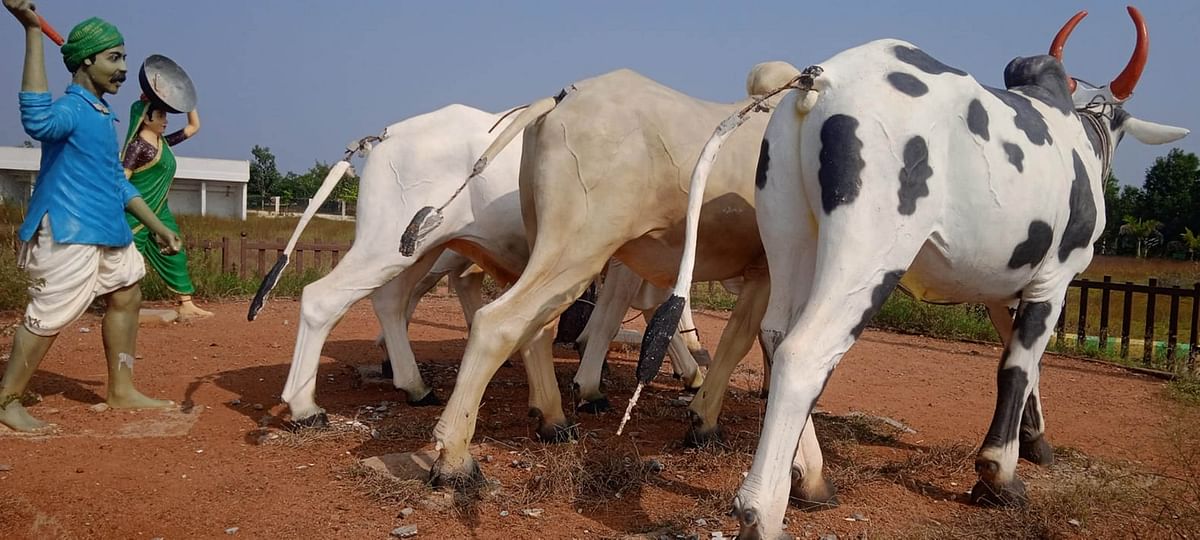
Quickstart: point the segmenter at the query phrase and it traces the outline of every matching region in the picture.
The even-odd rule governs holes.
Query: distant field
[[[1104,276],[1111,276],[1113,282],[1147,284],[1151,278],[1156,278],[1158,287],[1177,287],[1190,291],[1200,279],[1200,262],[1097,256],[1082,277],[1094,281],[1101,281]],[[1169,295],[1156,295],[1153,337],[1155,343],[1154,364],[1159,367],[1169,367],[1170,361],[1166,357],[1166,343],[1170,338],[1169,320],[1171,308]],[[1141,359],[1145,334],[1148,294],[1136,293],[1132,295],[1130,329],[1131,340],[1130,357],[1136,360]],[[1110,356],[1119,350],[1114,338],[1121,333],[1124,292],[1111,292],[1108,303],[1109,313],[1107,334],[1110,338]],[[1181,297],[1178,307],[1178,323],[1175,336],[1178,343],[1189,343],[1192,326],[1198,323],[1192,319],[1194,299]],[[1101,329],[1100,316],[1103,302],[1100,291],[1092,290],[1089,294],[1085,331],[1086,336],[1099,336]],[[1080,289],[1073,288],[1069,290],[1065,313],[1065,334],[1072,336],[1077,335],[1080,303]],[[1176,352],[1177,359],[1186,355],[1183,347]],[[1098,343],[1090,343],[1087,348],[1098,348]]]
[[[176,217],[184,236],[190,240],[218,240],[223,236],[235,241],[244,231],[249,239],[258,240],[274,240],[287,241],[298,223],[299,217],[282,217],[276,218],[250,215],[245,221],[223,218],[182,215]],[[307,224],[301,241],[312,242],[349,244],[354,240],[355,222],[315,218]]]
[[[1096,256],[1092,263],[1082,275],[1088,279],[1099,281],[1106,275],[1112,276],[1113,281],[1121,282],[1128,281],[1145,284],[1151,277],[1157,278],[1160,286],[1171,286],[1190,287],[1195,283],[1200,281],[1200,261],[1181,261],[1162,259],[1139,259],[1128,257]]]

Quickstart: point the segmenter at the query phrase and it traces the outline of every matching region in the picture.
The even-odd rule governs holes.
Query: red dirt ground
[[[524,371],[517,365],[502,366],[487,392],[474,450],[487,477],[500,481],[500,490],[465,510],[436,510],[417,500],[390,502],[371,497],[349,474],[358,458],[425,448],[440,408],[410,408],[398,393],[383,385],[357,385],[354,366],[377,364],[382,354],[372,343],[378,328],[368,304],[354,306],[325,346],[317,399],[336,419],[356,418],[391,435],[378,438],[354,433],[303,443],[286,434],[264,442],[258,422],[267,414],[273,434],[287,411],[279,399],[295,337],[299,303],[282,300],[271,303],[255,323],[245,322],[246,303],[208,304],[217,317],[197,323],[142,327],[136,377],[143,392],[184,403],[182,412],[96,412],[90,407],[103,401],[105,375],[98,315],[89,313],[60,336],[30,386],[42,399],[30,412],[59,426],[50,436],[25,436],[0,429],[0,538],[386,538],[396,526],[418,525],[418,538],[568,538],[619,537],[662,530],[708,538],[717,529],[732,537],[737,527],[725,511],[756,444],[763,403],[757,396],[761,358],[756,347],[738,370],[722,419],[730,443],[727,449],[692,450],[680,446],[684,409],[667,403],[679,396],[678,383],[663,375],[644,395],[624,438],[614,438],[621,411],[577,418],[586,440],[578,445],[545,446],[532,440],[534,426],[525,413]],[[883,440],[843,441],[825,456],[841,489],[841,507],[817,513],[789,510],[789,531],[802,538],[834,532],[844,538],[951,535],[939,526],[991,515],[966,504],[961,495],[974,483],[971,458],[908,479],[855,477],[864,467],[876,469],[958,444],[973,449],[982,439],[993,409],[997,347],[869,331],[842,361],[818,406],[836,416],[818,424],[833,431],[851,410],[892,418],[916,430]],[[1191,472],[1176,459],[1179,441],[1171,438],[1175,425],[1195,425],[1200,413],[1167,399],[1163,381],[1076,359],[1046,356],[1041,387],[1050,441],[1058,448],[1071,448],[1093,460],[1188,479]],[[449,396],[467,333],[454,298],[434,295],[420,305],[410,332],[425,375],[443,399]],[[530,492],[534,477],[552,470],[551,457],[583,454],[594,471],[606,456],[658,459],[664,471],[605,491],[572,496],[569,487],[539,498]],[[1079,526],[1062,524],[1054,535],[1090,537],[1166,536],[1175,529],[1126,529],[1141,522],[1105,512],[1086,515]],[[608,388],[614,407],[624,410],[637,353],[614,351]],[[726,314],[702,312],[696,316],[704,344],[714,349]],[[1035,501],[1054,472],[1023,463],[1020,470]],[[568,388],[578,357],[573,351],[557,350],[559,380]],[[540,518],[520,514],[525,508],[544,508]],[[392,404],[374,417],[364,407]],[[11,332],[5,332],[0,351],[11,349]],[[11,313],[2,319],[7,329],[18,319]],[[407,518],[397,516],[406,505],[416,510]],[[847,521],[855,513],[870,520]]]

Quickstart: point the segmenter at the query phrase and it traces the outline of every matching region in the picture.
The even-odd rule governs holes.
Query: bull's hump
[[[739,104],[729,104],[706,101],[686,94],[628,69],[621,69],[575,83],[576,90],[550,113],[546,118],[574,125],[576,130],[610,129],[620,131],[631,128],[630,122],[641,123],[648,122],[657,131],[670,124],[684,123],[691,131],[693,122],[702,124],[698,137],[706,137],[716,125],[738,109]]]

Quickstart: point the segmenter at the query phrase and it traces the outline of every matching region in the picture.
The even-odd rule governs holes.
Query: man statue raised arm
[[[44,66],[43,39],[38,17],[30,0],[4,0],[5,6],[24,28],[26,43],[22,83],[19,99],[22,124],[27,134],[42,143],[40,170],[19,236],[23,243],[19,262],[33,279],[23,324],[15,332],[12,352],[0,384],[0,423],[19,431],[36,431],[48,425],[30,415],[21,402],[27,384],[59,332],[82,314],[97,296],[107,299],[102,328],[109,378],[106,403],[113,408],[162,408],[174,406],[170,401],[149,398],[135,389],[132,379],[141,297],[139,282],[145,273],[143,259],[132,243],[132,235],[123,215],[126,210],[138,217],[155,235],[164,252],[173,253],[181,248],[180,238],[162,223],[125,178],[115,130],[115,115],[102,96],[116,93],[126,76],[124,39],[115,26],[98,18],[89,18],[73,28],[61,50],[64,63],[72,75],[72,83],[60,99],[51,101]]]

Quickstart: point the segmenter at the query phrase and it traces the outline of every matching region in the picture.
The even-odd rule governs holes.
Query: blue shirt
[[[52,102],[50,94],[43,92],[19,92],[19,99],[22,123],[26,134],[42,143],[40,169],[25,219],[19,231],[19,239],[27,242],[34,236],[43,216],[48,213],[55,242],[121,247],[132,243],[132,235],[124,216],[124,208],[131,199],[141,195],[126,178],[119,160],[119,147],[115,130],[116,118],[106,102],[76,84],[71,84],[62,98]]]

